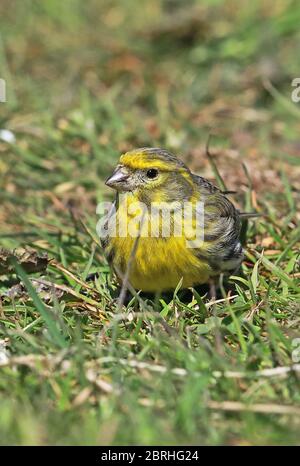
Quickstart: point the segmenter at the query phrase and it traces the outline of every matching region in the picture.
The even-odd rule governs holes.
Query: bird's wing
[[[203,255],[203,251],[215,269],[221,269],[225,270],[231,268],[231,264],[239,264],[243,255],[239,237],[240,237],[241,224],[239,212],[230,201],[220,190],[207,180],[201,177],[194,175],[194,180],[198,186],[199,196],[199,200],[204,203],[204,249],[198,253]]]

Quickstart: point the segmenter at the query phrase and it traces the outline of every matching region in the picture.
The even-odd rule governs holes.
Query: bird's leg
[[[214,280],[212,278],[209,282],[209,296],[211,300],[216,300],[217,294],[216,285]]]

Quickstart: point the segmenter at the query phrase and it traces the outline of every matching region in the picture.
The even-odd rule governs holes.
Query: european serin
[[[243,259],[243,251],[240,239],[240,213],[227,198],[222,191],[203,178],[192,173],[182,161],[167,151],[159,148],[142,148],[122,154],[118,165],[106,184],[117,191],[116,202],[105,225],[106,233],[103,243],[108,260],[120,278],[128,277],[130,283],[135,289],[150,292],[158,292],[175,288],[182,279],[182,288],[209,282],[211,278],[221,273],[230,273],[239,267]],[[177,228],[181,221],[184,228]],[[166,220],[167,227],[162,223]],[[198,225],[197,219],[202,219]],[[150,211],[155,214],[149,216]],[[192,206],[190,210],[185,208]]]

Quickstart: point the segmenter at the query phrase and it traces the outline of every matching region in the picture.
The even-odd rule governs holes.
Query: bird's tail
[[[239,212],[240,217],[243,219],[247,219],[256,218],[264,216],[264,214],[262,214],[255,212]]]

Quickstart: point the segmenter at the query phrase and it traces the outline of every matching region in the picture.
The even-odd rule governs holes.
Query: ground
[[[299,392],[300,229],[299,225],[300,175],[300,103],[292,102],[292,80],[300,75],[298,55],[300,10],[296,1],[178,1],[132,1],[1,1],[0,75],[7,83],[7,103],[1,103],[0,129],[10,130],[11,142],[0,132],[0,234],[2,250],[0,261],[0,444],[203,444],[218,445],[299,444],[300,397]],[[232,277],[232,291],[215,302],[195,292],[192,301],[181,302],[179,289],[167,300],[161,300],[157,311],[151,302],[135,297],[120,310],[117,303],[118,288],[106,262],[96,232],[96,204],[113,196],[104,184],[122,151],[147,145],[165,147],[180,156],[197,173],[238,193],[230,197],[241,209],[261,212],[261,217],[249,223],[243,277]],[[205,147],[209,133],[214,164],[206,156]],[[10,263],[6,256],[16,249],[16,260]],[[88,275],[98,272],[97,280],[88,280]],[[21,248],[27,248],[26,256],[20,256]]]

